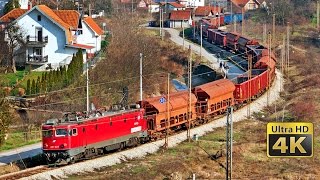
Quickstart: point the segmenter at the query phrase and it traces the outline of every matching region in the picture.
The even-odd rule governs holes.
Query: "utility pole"
[[[230,3],[230,19],[231,17],[230,21],[230,25],[233,21],[233,17],[232,6],[232,1],[231,0],[229,1]]]
[[[231,180],[232,176],[232,147],[233,141],[233,124],[232,120],[233,112],[233,107],[231,106],[229,106],[227,110],[227,114],[226,131],[226,178],[227,180]]]
[[[201,43],[200,50],[200,62],[202,62],[202,51],[203,41],[202,38],[203,40],[202,35],[203,35],[202,28],[202,22],[200,22],[200,45]]]
[[[320,5],[319,0],[317,2],[317,28],[319,32],[320,30]]]
[[[286,66],[287,72],[288,73],[289,72],[290,58],[290,32],[289,21],[287,24],[287,57],[286,55],[287,61],[287,66],[286,64],[287,68]]]
[[[249,82],[248,87],[248,100],[246,101],[248,101],[247,105],[248,103],[247,108],[247,117],[250,118],[251,114],[251,104],[250,106],[251,100],[251,93],[252,85],[251,81],[252,77],[252,54],[249,54],[248,57],[248,82]]]
[[[162,19],[162,16],[161,18],[162,14],[162,9],[160,5],[159,12],[160,19],[159,22],[160,30],[159,35],[160,33],[160,38],[162,38],[162,21],[161,23]]]
[[[220,4],[218,4],[218,29],[221,25],[220,18],[221,9],[220,8]]]
[[[140,101],[144,100],[143,99],[143,92],[142,77],[142,69],[143,71],[142,67],[143,69],[142,65],[143,55],[144,54],[140,53]]]
[[[131,0],[131,12],[133,13],[134,12],[133,7],[133,0]]]
[[[276,43],[275,39],[276,41],[275,27],[275,12],[273,15],[273,27],[272,40],[272,46],[275,47],[275,41]]]
[[[266,44],[267,40],[267,26],[265,22],[263,25],[263,43]]]
[[[183,50],[185,50],[185,31],[184,26],[182,26],[183,28]]]
[[[285,39],[285,35],[283,35],[283,41],[281,51],[281,64],[280,69],[282,74],[284,74],[284,68],[285,54],[286,49],[285,44],[286,40]],[[282,85],[283,81],[282,83],[282,78],[280,78],[280,93],[282,90]]]
[[[234,32],[237,32],[237,27],[236,20],[237,22],[237,17],[235,17],[233,23],[234,21]]]
[[[241,35],[244,35],[245,33],[245,20],[244,15],[245,15],[244,11],[244,7],[242,7],[242,29],[241,27],[242,32],[241,30]]]
[[[89,103],[89,64],[87,59],[86,64],[86,82],[87,80],[86,85],[86,100],[87,98],[86,106],[87,116],[89,116],[89,110],[90,112]]]
[[[161,15],[162,18],[162,22],[161,20],[162,24],[162,27],[161,32],[162,30],[161,35],[161,40],[163,40],[164,36],[164,12],[162,9],[162,17]]]
[[[271,33],[269,30],[268,37],[269,40],[268,45],[268,55],[269,53],[268,60],[268,70],[267,68],[268,72],[267,74],[268,84],[267,99],[267,106],[269,106],[270,93],[270,89],[269,91],[271,81],[270,78],[270,70],[269,66],[270,68],[271,56]]]
[[[165,122],[166,128],[165,142],[164,147],[167,148],[168,146],[168,129],[170,125],[170,73],[168,73],[167,80],[167,104],[166,102],[167,106],[167,117]]]
[[[189,143],[191,139],[190,136],[190,128],[191,124],[190,121],[191,119],[189,114],[190,114],[192,110],[191,108],[192,104],[190,103],[192,103],[191,99],[192,95],[191,97],[192,93],[191,95],[192,81],[191,82],[192,78],[192,54],[191,45],[189,45],[190,56],[189,58],[188,67],[189,65],[188,70],[188,84],[189,96],[188,113],[188,123],[187,134],[187,138],[189,141]]]
[[[193,19],[193,40],[195,40],[196,36],[196,27],[195,14],[195,8],[193,8],[193,15],[192,13]]]

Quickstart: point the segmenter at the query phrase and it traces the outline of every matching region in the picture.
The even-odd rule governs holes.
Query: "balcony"
[[[48,36],[41,37],[35,36],[29,36],[29,34],[26,38],[27,45],[30,47],[44,47],[48,42]]]
[[[48,55],[44,56],[40,55],[35,55],[31,56],[29,54],[27,60],[26,64],[35,65],[42,65],[48,62]]]

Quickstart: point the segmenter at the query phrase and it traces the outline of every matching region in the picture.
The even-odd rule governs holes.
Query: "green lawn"
[[[7,86],[11,87],[15,85],[17,82],[18,81],[22,79],[27,72],[25,71],[18,71],[15,73],[10,73],[4,74],[0,74],[0,78],[2,82],[1,82],[0,86]]]
[[[30,79],[32,83],[33,78],[34,79],[37,80],[38,76],[40,76],[40,79],[43,72],[36,72],[34,71],[30,73],[29,72],[24,70],[25,71],[18,71],[15,73],[0,74],[0,87],[13,87],[18,83],[20,84],[16,87],[19,87],[26,89],[27,85],[27,80]],[[11,95],[17,95],[18,93],[18,88],[15,88],[11,93]]]

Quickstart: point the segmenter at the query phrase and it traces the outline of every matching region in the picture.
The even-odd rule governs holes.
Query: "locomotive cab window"
[[[75,128],[73,129],[72,130],[72,135],[75,136],[77,135],[77,129]]]
[[[45,137],[52,137],[53,133],[53,131],[51,130],[43,130],[42,132],[42,136]]]
[[[56,129],[56,136],[67,136],[68,134],[68,133],[67,129]]]

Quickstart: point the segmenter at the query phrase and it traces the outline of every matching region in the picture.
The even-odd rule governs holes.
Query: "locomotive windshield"
[[[56,136],[67,136],[68,134],[68,133],[67,129],[56,129]]]
[[[45,137],[52,137],[53,133],[53,131],[51,130],[43,130],[42,132],[42,136]]]

